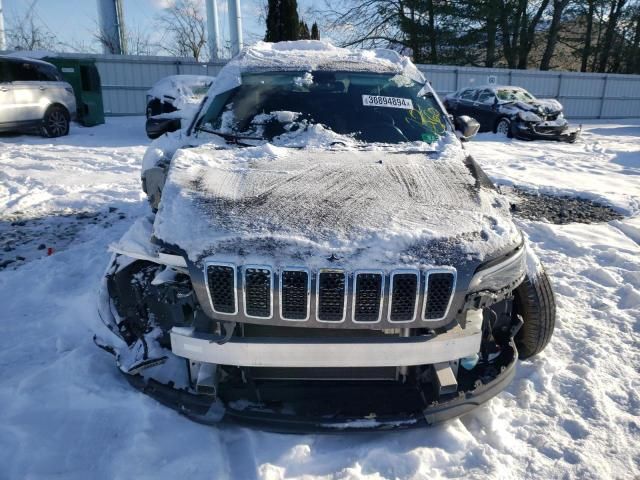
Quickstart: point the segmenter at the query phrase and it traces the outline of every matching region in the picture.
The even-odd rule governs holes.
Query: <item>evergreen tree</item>
[[[316,22],[314,22],[311,29],[311,39],[314,40],[320,40],[320,34],[318,26]]]
[[[298,39],[303,40],[307,40],[311,39],[311,35],[308,26],[304,21],[300,21],[299,28]]]
[[[299,39],[300,27],[300,22],[297,11],[297,0],[268,0],[268,12],[267,12],[265,41],[272,42],[295,40]]]

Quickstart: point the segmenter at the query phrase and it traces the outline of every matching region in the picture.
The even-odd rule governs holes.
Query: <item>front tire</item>
[[[554,296],[548,276],[542,268],[533,275],[528,274],[524,281],[514,292],[514,311],[522,316],[524,322],[515,338],[515,342],[518,349],[520,359],[527,359],[541,352],[548,344],[554,331],[556,315],[556,306]]]
[[[496,126],[495,131],[498,135],[509,138],[513,138],[512,127],[511,121],[507,118],[503,118],[498,121]]]
[[[68,135],[69,132],[70,118],[69,114],[65,108],[58,105],[54,105],[47,110],[44,116],[43,121],[42,132],[44,137],[53,138]]]

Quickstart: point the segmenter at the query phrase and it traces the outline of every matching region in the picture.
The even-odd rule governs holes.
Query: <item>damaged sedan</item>
[[[143,160],[142,183],[151,207],[111,249],[114,253],[102,284],[99,315],[114,335],[94,341],[114,356],[119,369],[132,385],[194,420],[211,424],[229,420],[277,431],[342,431],[420,427],[462,415],[504,390],[514,376],[517,360],[534,356],[547,346],[555,324],[555,304],[548,276],[510,216],[509,204],[463,147],[459,139],[471,137],[479,127],[471,118],[461,117],[452,122],[422,73],[407,59],[390,50],[352,51],[318,41],[260,43],[247,49],[223,68],[187,129],[158,139],[150,146]]]
[[[480,123],[480,131],[496,133],[505,137],[529,140],[553,140],[574,143],[580,135],[581,128],[571,127],[564,117],[562,105],[556,99],[537,99],[525,89],[513,86],[485,86],[464,88],[445,97],[445,106],[452,115],[466,115],[472,117]]]

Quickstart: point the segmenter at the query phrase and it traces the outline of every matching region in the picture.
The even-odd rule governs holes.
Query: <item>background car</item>
[[[154,139],[165,133],[175,131],[181,128],[182,119],[190,118],[195,112],[196,108],[204,97],[214,80],[215,77],[195,75],[173,75],[160,80],[147,92],[146,129],[148,137]]]
[[[524,139],[544,139],[574,142],[578,136],[581,129],[571,128],[563,115],[563,107],[559,102],[553,99],[537,99],[530,93],[521,87],[511,86],[481,86],[464,88],[445,97],[445,106],[450,113],[457,116],[466,115],[473,117],[480,123],[480,131],[491,131],[509,137],[514,137]]]
[[[69,123],[76,113],[76,102],[73,89],[70,84],[64,81],[56,67],[49,63],[37,60],[17,57],[0,56],[0,131],[37,131],[46,137],[57,137],[69,134]]]

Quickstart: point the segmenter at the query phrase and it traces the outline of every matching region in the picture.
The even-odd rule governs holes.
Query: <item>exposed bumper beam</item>
[[[473,355],[479,351],[481,340],[482,314],[481,310],[470,310],[467,314],[467,321],[465,330],[457,326],[447,332],[434,337],[419,336],[386,340],[377,339],[295,338],[233,338],[228,342],[220,345],[201,335],[196,336],[183,329],[172,329],[170,335],[173,354],[195,361],[224,365],[255,367],[299,367],[303,368],[344,367],[381,367],[423,365],[445,362]]]

